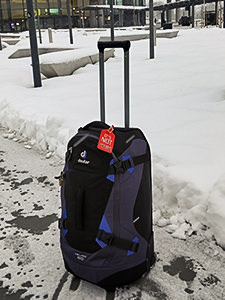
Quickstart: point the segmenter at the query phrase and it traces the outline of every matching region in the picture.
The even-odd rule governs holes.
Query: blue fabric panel
[[[134,169],[133,167],[131,168],[130,168],[127,170],[131,173],[133,173]]]
[[[107,179],[111,181],[111,182],[115,182],[115,175],[113,174],[109,174],[107,177]],[[114,164],[114,160],[113,158],[110,162],[110,165]]]
[[[108,223],[104,215],[101,221],[101,223],[99,227],[100,230],[103,230],[108,233],[112,233],[112,232]],[[98,243],[101,248],[103,248],[107,246],[104,242],[101,241],[96,238],[96,242]]]
[[[125,155],[127,156],[122,156],[122,160],[124,161],[129,159],[132,157],[129,155]],[[134,169],[134,167],[130,168],[127,170],[131,173],[133,173]]]
[[[137,237],[135,237],[132,241],[136,243],[140,242],[139,241],[139,238]],[[128,250],[127,256],[129,256],[133,254],[135,253],[132,251],[130,251]]]
[[[112,233],[112,232],[108,223],[105,216],[103,216],[101,223],[99,227],[100,230],[103,230],[108,233]]]
[[[129,155],[125,155],[121,157],[123,161],[130,159],[131,156]]]
[[[65,207],[62,214],[62,219],[66,219],[67,218],[66,209]]]
[[[115,182],[115,175],[113,174],[111,174],[107,176],[107,179],[113,182]]]
[[[62,219],[66,219],[67,218],[66,209],[65,207],[63,210],[62,217]],[[65,236],[67,234],[68,230],[69,229],[63,229],[62,233],[63,231],[63,236]]]
[[[96,238],[96,242],[98,243],[101,248],[103,248],[107,246],[105,243]]]
[[[63,229],[63,236],[65,236],[67,234],[68,230],[69,229]]]

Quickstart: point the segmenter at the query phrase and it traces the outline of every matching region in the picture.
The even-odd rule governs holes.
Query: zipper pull
[[[61,188],[63,181],[63,174],[59,179],[59,185]]]
[[[63,182],[65,172],[63,171],[62,171],[59,176],[55,176],[55,179],[59,180],[59,186],[61,186]]]
[[[73,147],[71,147],[68,149],[68,153],[69,152],[67,157],[66,160],[66,165],[70,160],[72,155],[73,149]]]

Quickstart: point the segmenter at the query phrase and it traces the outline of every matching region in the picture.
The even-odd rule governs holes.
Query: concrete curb
[[[55,63],[41,63],[40,66],[40,70],[42,74],[49,78],[60,76],[63,76],[72,75],[74,71],[89,64],[94,64],[98,62],[99,58],[98,54],[91,54],[93,55],[86,56],[72,60],[66,61],[67,62]],[[105,51],[105,55],[104,56],[105,60],[106,60],[111,57],[114,57],[114,49],[110,49]]]
[[[115,39],[117,41],[126,40],[135,41],[145,39],[149,39],[149,33],[141,33],[143,34],[138,34],[126,35],[116,36]],[[165,31],[160,32],[156,32],[156,38],[172,38],[177,37],[179,31],[168,31],[168,32],[164,30]],[[100,38],[101,41],[106,41],[110,39],[109,37],[105,37],[105,36]]]
[[[7,43],[9,45],[13,45],[17,44],[20,40],[21,39],[14,39],[16,38],[11,39],[3,38],[2,41],[3,42]]]
[[[27,57],[31,56],[31,52],[30,48],[26,48],[22,49],[18,49],[12,54],[7,58],[11,59]],[[45,47],[47,48],[39,48],[38,51],[39,55],[47,53],[62,51],[69,50],[74,50],[74,48],[49,48]]]

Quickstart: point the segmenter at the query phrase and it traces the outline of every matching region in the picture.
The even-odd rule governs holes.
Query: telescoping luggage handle
[[[109,48],[123,48],[124,52],[124,105],[125,127],[128,128],[129,126],[129,56],[130,42],[129,40],[126,40],[122,41],[99,41],[98,43],[99,55],[99,63],[100,85],[100,113],[101,121],[105,123],[105,93],[104,74],[104,49]]]

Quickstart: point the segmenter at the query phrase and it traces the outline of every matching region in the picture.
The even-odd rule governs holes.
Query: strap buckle
[[[136,253],[137,252],[139,247],[139,243],[135,242],[132,242],[130,249],[131,252],[135,252]]]
[[[112,245],[114,239],[114,235],[112,233],[108,233],[103,230],[99,230],[97,235],[97,239],[101,241],[109,246]]]
[[[116,161],[113,165],[115,169],[116,173],[125,173],[126,171],[127,170],[132,167],[131,159],[130,158],[126,160],[120,160]]]

